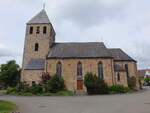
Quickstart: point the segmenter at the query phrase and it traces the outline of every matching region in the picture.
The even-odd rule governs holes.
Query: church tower
[[[47,15],[45,10],[44,9],[40,12],[27,23],[26,30],[25,42],[24,49],[23,57],[22,70],[22,81],[35,81],[33,80],[32,79],[32,77],[25,77],[28,76],[33,76],[34,72],[33,74],[34,70],[37,75],[37,71],[40,71],[40,75],[43,70],[44,70],[44,66],[46,57],[48,54],[49,50],[55,42],[55,32],[53,27]],[[30,70],[32,70],[32,72],[28,75]],[[30,80],[25,79],[27,78],[31,79]]]

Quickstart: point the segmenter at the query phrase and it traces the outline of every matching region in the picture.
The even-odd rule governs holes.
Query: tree
[[[0,67],[0,85],[4,86],[5,88],[10,87],[14,87],[18,84],[20,80],[20,76],[21,70],[18,64],[16,64],[16,61],[12,60],[10,62],[9,60],[6,64],[2,64]]]
[[[92,74],[93,73],[88,73],[85,75],[84,82],[85,87],[86,86],[88,94],[107,94],[108,92],[108,87],[104,80],[101,78],[97,76]]]
[[[128,77],[127,81],[128,79],[128,87],[132,89],[135,89],[136,88],[136,84],[137,80],[136,77],[132,76],[133,77]]]
[[[148,83],[150,82],[150,77],[148,76],[147,75],[144,79],[145,82]]]

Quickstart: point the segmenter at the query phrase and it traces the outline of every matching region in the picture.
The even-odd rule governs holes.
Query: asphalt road
[[[17,104],[18,108],[17,112],[18,111],[21,113],[150,113],[150,88],[149,90],[142,92],[135,93],[131,94],[115,95],[95,96],[89,96],[69,97],[26,97],[4,96],[0,96],[0,99],[3,100],[8,100],[13,102]]]

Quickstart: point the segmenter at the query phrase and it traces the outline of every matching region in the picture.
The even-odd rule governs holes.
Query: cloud
[[[127,4],[130,1],[126,0],[122,0],[121,2],[118,0],[111,0],[113,1],[107,0],[73,0],[67,0],[65,3],[60,5],[59,17],[62,19],[63,19],[74,22],[82,27],[86,27],[87,28],[92,26],[99,25],[99,24],[109,20],[116,19],[124,18],[124,9]]]
[[[116,48],[121,48],[126,52],[132,57],[138,61],[138,68],[146,68],[150,67],[150,57],[149,59],[150,54],[149,50],[150,46],[149,41],[150,43],[150,15],[149,13],[150,9],[149,5],[150,1],[146,0],[60,0],[46,0],[46,9],[51,21],[54,26],[56,33],[56,40],[59,42],[81,42],[79,41],[85,42],[104,41],[107,46],[111,48],[118,47]],[[42,8],[43,0],[14,0],[12,1],[8,0],[4,0],[6,1],[1,1],[0,8],[1,19],[0,24],[0,61],[6,61],[9,59],[15,59],[19,62],[21,62],[24,44],[25,32],[25,28],[26,22],[38,13]]]
[[[9,57],[7,56],[12,56],[12,51],[10,50],[11,49],[6,46],[2,44],[0,44],[0,57],[7,57],[5,56]]]

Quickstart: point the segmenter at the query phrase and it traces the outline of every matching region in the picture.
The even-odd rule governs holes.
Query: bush
[[[33,94],[42,93],[43,91],[42,85],[40,84],[32,83],[32,87],[31,85],[29,89],[30,91],[29,92]]]
[[[91,74],[93,73],[87,73],[85,76],[84,81],[84,85],[85,85],[87,89],[87,93],[90,94],[108,94],[108,87],[104,80],[99,77],[96,77],[98,76]]]
[[[7,88],[7,89],[6,93],[9,94],[13,93],[14,91],[15,93],[15,88]]]
[[[51,78],[48,82],[48,84],[47,82],[49,92],[55,93],[59,91],[61,91],[65,89],[65,86],[64,79],[59,77],[56,75],[52,77]]]
[[[130,89],[129,88],[122,85],[112,85],[114,86],[110,86],[109,89],[110,93],[125,93],[129,92]]]
[[[132,77],[128,77],[128,87],[132,89],[135,89],[137,80],[136,79],[133,75]]]

